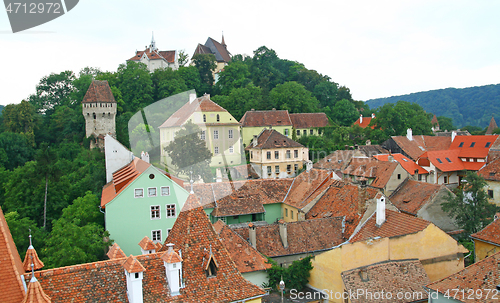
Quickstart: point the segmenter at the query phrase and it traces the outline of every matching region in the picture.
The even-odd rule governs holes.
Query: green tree
[[[303,85],[298,83],[294,81],[290,81],[283,84],[279,84],[274,88],[271,91],[269,95],[271,103],[275,108],[283,110],[288,110],[292,113],[310,113],[319,111],[319,102]]]
[[[178,61],[179,67],[183,67],[184,66],[188,63],[189,59],[189,55],[184,51],[186,50],[179,50],[178,53]]]
[[[32,236],[32,243],[37,251],[41,251],[45,245],[45,241],[46,233],[39,229],[34,221],[26,217],[21,217],[17,211],[5,213],[5,218],[8,225],[17,249],[20,254],[22,261],[30,244],[29,237],[30,233]]]
[[[56,106],[61,105],[70,105],[77,101],[70,99],[74,90],[73,82],[75,79],[75,74],[71,71],[65,71],[58,74],[53,73],[42,78],[36,88],[36,94],[29,97],[29,101],[35,110],[46,115],[50,115]]]
[[[191,170],[194,176],[201,176],[205,182],[212,182],[212,176],[209,165],[211,160],[211,153],[206,146],[206,142],[200,138],[201,129],[189,120],[180,130],[175,133],[175,138],[165,149],[173,164],[178,170],[180,172],[186,175],[190,175]]]
[[[228,96],[221,95],[217,95],[211,98],[215,102],[227,110],[232,114],[235,119],[239,121],[246,111],[253,109],[259,110],[263,110],[262,93],[261,89],[259,87],[255,87],[251,82],[245,87],[239,88],[235,88],[230,92]]]
[[[375,127],[383,130],[387,136],[396,136],[405,135],[408,128],[412,129],[414,135],[432,135],[432,127],[431,120],[427,113],[418,104],[402,101],[398,101],[396,104],[388,103],[377,109],[376,114],[376,119],[372,120],[373,124]]]
[[[456,129],[453,124],[453,120],[451,118],[443,116],[441,116],[437,117],[437,118],[441,132],[446,130],[450,131]]]
[[[453,217],[454,217],[457,225],[465,230],[469,234],[475,233],[477,232],[489,224],[493,219],[496,212],[500,209],[494,204],[489,203],[485,189],[486,183],[483,177],[472,171],[467,171],[463,185],[459,187],[454,191],[455,195],[448,194],[447,201],[442,204],[442,209]]]
[[[121,64],[118,68],[117,74],[118,74],[118,87],[122,95],[124,103],[123,108],[124,111],[129,111],[134,113],[140,109],[145,107],[153,102],[153,85],[149,70],[145,64],[128,60],[126,64]]]
[[[287,268],[278,266],[276,262],[271,259],[268,261],[273,265],[267,271],[269,278],[269,286],[273,288],[278,289],[279,282],[280,282],[282,278],[284,282],[287,289],[292,289],[301,290],[307,285],[310,276],[310,272],[313,268],[311,261],[312,256],[308,256],[299,260],[293,261],[291,265]]]
[[[332,109],[329,117],[340,125],[343,126],[351,126],[355,122],[359,115],[356,109],[354,104],[350,101],[346,99],[338,101]]]
[[[217,66],[216,62],[215,55],[211,54],[197,54],[193,56],[192,60],[195,66],[198,70],[201,84],[201,86],[198,91],[198,93],[206,93],[210,94],[214,83],[213,71],[214,72]]]
[[[249,65],[241,61],[235,61],[229,63],[219,75],[219,79],[215,85],[216,93],[224,95],[228,95],[233,89],[246,87],[251,81],[250,76]]]
[[[27,137],[23,134],[14,133],[10,132],[4,132],[0,134],[0,149],[4,151],[8,161],[4,163],[6,169],[12,170],[17,167],[24,165],[28,161],[33,160],[34,151],[32,146]]]
[[[21,134],[25,135],[32,147],[35,145],[35,129],[37,126],[36,124],[38,119],[37,118],[34,109],[29,102],[24,100],[17,104],[10,104],[5,106],[2,112],[3,120],[5,128],[5,131],[15,133]]]

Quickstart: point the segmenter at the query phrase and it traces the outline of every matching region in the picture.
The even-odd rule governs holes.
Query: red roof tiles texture
[[[497,219],[491,223],[483,229],[480,231],[471,235],[471,238],[489,242],[497,245],[500,246],[500,219]]]
[[[30,245],[26,253],[23,265],[24,270],[27,272],[31,271],[32,267],[31,268],[32,263],[34,265],[33,270],[38,270],[44,267],[44,264],[39,258],[36,251],[32,245]]]
[[[50,298],[44,292],[39,282],[35,279],[33,279],[28,283],[27,287],[27,291],[26,295],[23,300],[22,303],[50,303],[52,302]]]
[[[122,265],[125,270],[130,273],[135,273],[142,272],[146,271],[146,270],[142,264],[132,255],[130,255],[127,259],[122,262]]]
[[[324,113],[298,113],[294,114],[289,114],[293,126],[297,129],[309,128],[322,127],[326,127],[329,123],[327,115]]]
[[[454,140],[451,144],[449,148],[450,150],[454,149],[458,149],[460,151],[458,156],[462,158],[466,157],[479,158],[486,158],[488,154],[490,148],[498,137],[498,135],[486,135],[482,136],[478,135],[472,136],[456,136]]]
[[[450,192],[444,185],[433,184],[415,181],[407,179],[392,193],[389,199],[399,210],[415,215],[422,207],[431,202],[434,197],[442,190]]]
[[[108,258],[111,259],[125,258],[126,256],[117,243],[114,243],[112,247],[109,250],[107,254]]]
[[[90,85],[81,103],[116,103],[116,102],[109,86],[107,80],[101,81],[93,80]]]
[[[486,180],[496,181],[500,181],[500,158],[497,159],[489,163],[478,171],[478,174],[484,178]]]
[[[487,135],[491,135],[496,128],[498,128],[498,127],[495,120],[493,116],[492,117],[491,119],[488,127],[485,134]]]
[[[252,111],[247,111],[244,115],[240,120],[241,126],[244,127],[256,127],[279,126],[292,126],[292,123],[289,114],[287,110],[258,111]]]
[[[406,171],[412,175],[414,175],[416,170],[418,170],[418,174],[426,174],[429,172],[423,168],[416,163],[412,160],[399,153],[394,153],[396,154],[386,154],[374,155],[375,158],[381,161],[389,161],[389,156],[392,156],[394,160],[398,162]]]
[[[343,172],[344,174],[354,176],[368,178],[374,178],[374,179],[370,186],[377,188],[382,189],[386,186],[392,175],[395,170],[399,164],[394,162],[387,162],[381,161],[371,158],[353,158],[347,167]]]
[[[309,203],[313,197],[321,193],[322,192],[318,190],[320,186],[332,179],[333,174],[329,171],[314,168],[309,171],[305,171],[293,179],[293,182],[284,202],[284,203],[297,208],[301,209]]]
[[[246,150],[255,149],[265,149],[288,148],[295,148],[304,147],[303,145],[285,136],[277,131],[273,129],[264,129],[259,135],[257,139],[257,143],[255,146],[251,142],[246,148]]]
[[[372,117],[363,117],[362,119],[362,123],[360,123],[360,118],[357,119],[353,124],[353,125],[357,125],[363,128],[369,127],[368,126],[371,122],[372,121]],[[371,126],[371,127],[373,130],[375,126]]]
[[[138,245],[144,250],[155,250],[156,248],[155,243],[147,236],[145,236],[139,243]]]
[[[176,51],[175,50],[169,51],[159,51],[155,50],[151,51],[148,47],[146,50],[142,51],[137,51],[136,55],[126,61],[138,61],[143,57],[144,53],[148,59],[151,60],[165,60],[169,63],[174,63],[175,59],[175,55]]]
[[[427,151],[447,150],[451,143],[451,137],[431,136],[416,135],[411,137],[414,139],[410,141],[406,136],[393,136],[392,138],[401,149],[412,159],[416,161],[420,155]]]

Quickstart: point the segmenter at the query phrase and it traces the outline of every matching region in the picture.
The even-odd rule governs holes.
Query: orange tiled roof
[[[465,169],[464,162],[462,162],[458,156],[460,152],[459,150],[443,150],[439,151],[430,151],[421,155],[421,158],[427,158],[435,166],[440,170],[444,172],[453,171],[459,171]],[[481,164],[484,165],[484,163]]]
[[[475,135],[471,136],[456,136],[454,140],[451,144],[449,148],[451,151],[456,149],[460,151],[458,156],[462,158],[486,158],[491,147],[498,137],[498,135],[486,135],[482,136]]]
[[[23,264],[17,250],[8,226],[1,208],[0,209],[0,272],[2,275],[2,279],[0,279],[0,290],[2,301],[8,303],[12,302],[17,303],[23,300],[25,293],[23,283],[20,276],[24,273]]]
[[[433,125],[435,125],[439,126],[439,123],[437,118],[435,114],[434,115],[431,121],[432,126]]]
[[[498,272],[500,267],[500,252],[471,265],[460,271],[447,277],[427,285],[427,288],[444,294],[448,291],[452,296],[456,294],[456,297],[462,302],[470,303],[475,302],[498,302],[498,295],[493,297],[497,286],[500,284],[500,276]],[[481,296],[479,299],[473,296],[469,296],[469,290],[482,290]],[[486,290],[491,290],[488,297],[486,295]]]
[[[292,125],[297,129],[309,128],[320,127],[326,127],[329,123],[328,118],[325,113],[298,113],[294,114],[289,114]]]
[[[257,139],[257,144],[254,146],[251,142],[246,148],[246,150],[255,149],[265,149],[288,148],[297,148],[304,147],[303,145],[285,136],[277,131],[273,129],[264,129],[259,135]]]
[[[348,239],[360,221],[366,209],[365,204],[367,200],[375,198],[379,192],[377,189],[366,187],[361,187],[351,184],[335,181],[321,197],[306,215],[306,219],[310,219],[330,217],[340,217],[345,216],[346,225],[344,235]]]
[[[500,181],[500,158],[497,159],[489,163],[478,171],[478,174],[482,176],[485,180],[498,181]]]
[[[30,281],[27,286],[27,291],[26,295],[23,300],[22,303],[50,303],[52,302],[49,296],[46,295],[37,279],[33,277]]]
[[[256,192],[252,193],[246,192],[244,196],[240,194],[239,196],[237,192],[233,192],[229,195],[224,197],[218,201],[214,209],[211,214],[214,217],[222,217],[251,214],[264,213],[265,211],[261,199],[260,201],[261,194]]]
[[[150,51],[150,48],[145,49],[147,50],[141,51],[137,51],[135,56],[134,56],[126,61],[138,61],[143,57],[144,53],[148,59],[151,60],[165,60],[169,63],[174,63],[175,59],[175,55],[176,51],[175,50],[169,51],[160,51],[156,50]]]
[[[329,249],[344,242],[345,239],[342,232],[343,217],[336,217],[334,218],[325,218],[292,222],[286,223],[287,233],[288,248],[284,247],[280,236],[278,223],[255,227],[256,231],[256,247],[259,252],[269,257],[274,257],[305,253]],[[243,239],[249,239],[249,227],[243,228],[235,228],[234,231],[240,235]]]
[[[31,266],[32,262],[34,266],[33,268],[34,270],[38,270],[44,267],[44,264],[39,258],[36,251],[32,245],[30,245],[27,250],[23,264],[23,267],[26,272],[30,272],[32,268]]]
[[[93,80],[90,85],[81,103],[104,103],[108,102],[112,103],[116,103],[116,102],[109,86],[107,80],[101,81]]]
[[[130,255],[127,259],[122,262],[122,265],[125,270],[130,273],[144,272],[146,270],[142,264],[132,255]]]
[[[390,293],[394,296],[394,300],[387,300],[393,302],[415,302],[414,298],[406,299],[404,298],[397,300],[396,294],[407,294],[423,293],[422,299],[427,299],[427,294],[424,289],[424,286],[431,282],[422,265],[418,259],[414,260],[386,261],[342,272],[341,275],[347,292],[356,293],[360,288],[375,293]],[[377,303],[381,302],[380,297],[376,299],[372,296],[354,296],[349,301],[353,303]]]
[[[396,161],[409,173],[414,176],[416,170],[418,170],[418,174],[428,174],[428,171],[423,168],[416,163],[412,160],[399,153],[394,153],[396,154],[391,154]],[[390,155],[388,154],[381,154],[377,155],[374,155],[375,158],[381,161],[388,161],[388,159]]]
[[[172,263],[178,263],[183,261],[179,254],[173,249],[173,247],[170,249],[169,249],[162,254],[160,258],[167,263],[171,264]]]
[[[155,250],[156,248],[156,247],[153,241],[147,236],[145,236],[139,243],[138,245],[144,250]]]
[[[367,240],[375,237],[388,238],[406,235],[419,232],[425,229],[431,222],[409,215],[389,210],[385,210],[386,218],[385,222],[379,227],[376,226],[376,212],[372,216],[354,236],[348,241],[352,243]]]
[[[272,264],[267,263],[267,259],[263,256],[238,234],[232,230],[224,223],[219,219],[213,226],[230,255],[238,270],[242,273],[265,270],[270,268]]]
[[[471,238],[476,239],[483,241],[489,242],[498,246],[500,246],[500,219],[497,219],[491,223],[483,229],[480,231],[476,233],[471,235]]]
[[[324,183],[329,181],[333,178],[333,173],[329,171],[318,169],[313,168],[309,172],[305,171],[299,175],[294,178],[290,189],[283,203],[292,206],[296,208],[301,209],[307,205],[315,196],[319,195],[322,191],[318,190]]]
[[[244,115],[240,120],[241,126],[244,127],[256,127],[279,126],[292,126],[292,123],[289,114],[287,110],[258,111],[251,110],[253,111],[247,111]]]
[[[314,168],[333,170],[341,170],[345,169],[356,151],[354,150],[337,150],[332,153],[314,164]]]
[[[389,198],[390,201],[400,210],[411,214],[416,215],[419,210],[428,203],[442,190],[450,192],[444,185],[433,184],[422,182],[415,181],[407,179],[393,192]]]
[[[416,135],[411,137],[414,139],[411,141],[405,136],[395,136],[391,137],[400,148],[412,159],[416,161],[420,155],[427,151],[431,151],[444,150],[448,149],[451,143],[451,137],[436,136],[432,136]]]
[[[370,186],[381,189],[385,187],[390,178],[392,174],[399,164],[394,162],[387,162],[381,161],[371,158],[352,158],[347,168],[343,172],[344,174],[349,175],[355,176],[363,178],[374,178],[374,181],[370,185]]]
[[[114,243],[111,247],[107,254],[108,258],[111,259],[125,258],[126,256],[117,243]]]
[[[372,117],[363,117],[362,122],[361,124],[360,122],[360,118],[357,119],[353,124],[353,125],[357,125],[363,128],[369,127],[368,126],[372,120]],[[375,126],[371,126],[371,127],[373,130]]]

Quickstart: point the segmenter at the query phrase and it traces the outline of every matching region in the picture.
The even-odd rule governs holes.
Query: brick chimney
[[[453,142],[457,134],[456,131],[452,131],[451,136],[451,141]]]
[[[287,223],[283,220],[282,219],[278,221],[279,227],[280,238],[281,238],[284,248],[288,248],[287,233]]]
[[[249,228],[249,240],[252,247],[256,249],[256,228],[254,224],[252,223],[250,223],[248,224]]]
[[[379,227],[384,223],[386,219],[385,214],[385,209],[386,207],[385,202],[385,198],[383,195],[381,198],[377,199],[376,212],[376,226]]]

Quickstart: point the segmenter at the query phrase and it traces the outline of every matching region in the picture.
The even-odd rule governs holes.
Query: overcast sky
[[[441,88],[454,87],[458,88],[500,83],[500,1],[494,0],[463,1],[459,0],[441,1],[387,1],[381,0],[353,1],[260,1],[222,1],[82,0],[74,9],[53,21],[20,33],[12,33],[6,12],[0,12],[1,97],[0,104],[18,103],[35,92],[35,88],[42,76],[71,69],[76,73],[85,66],[97,67],[103,70],[115,71],[119,65],[149,44],[153,32],[159,50],[184,50],[191,56],[197,44],[205,42],[209,36],[220,42],[222,31],[229,51],[233,54],[251,54],[262,45],[275,50],[280,58],[301,62],[308,68],[331,77],[333,81],[350,88],[354,100],[365,100]]]

